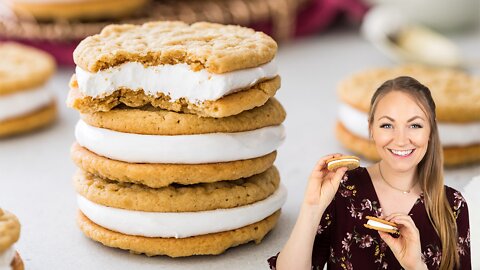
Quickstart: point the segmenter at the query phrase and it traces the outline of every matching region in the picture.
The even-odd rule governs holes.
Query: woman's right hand
[[[322,213],[328,206],[334,198],[340,184],[340,182],[347,169],[346,167],[342,167],[333,172],[328,170],[326,161],[332,158],[340,157],[343,155],[338,153],[325,156],[320,159],[315,166],[309,178],[304,199],[304,206],[318,208]]]

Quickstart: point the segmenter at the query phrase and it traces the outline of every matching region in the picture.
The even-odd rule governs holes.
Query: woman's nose
[[[409,139],[408,130],[404,128],[397,128],[395,134],[395,143],[400,146],[406,145],[409,143]]]

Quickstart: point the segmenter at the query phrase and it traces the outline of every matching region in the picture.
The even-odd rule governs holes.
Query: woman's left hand
[[[380,236],[390,248],[402,267],[407,270],[414,269],[428,269],[422,259],[420,238],[419,231],[411,217],[409,215],[401,214],[392,214],[385,218],[385,220],[396,223],[401,235],[397,239],[387,233],[378,231]]]

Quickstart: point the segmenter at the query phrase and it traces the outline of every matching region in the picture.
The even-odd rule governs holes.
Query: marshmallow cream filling
[[[77,142],[82,146],[97,154],[111,159],[134,163],[161,163],[194,164],[211,163],[250,159],[266,155],[274,151],[281,145],[285,138],[285,130],[283,125],[271,126],[245,132],[227,133],[215,133],[188,135],[165,136],[161,135],[146,135],[120,132],[91,126],[81,120],[76,124],[75,135]]]
[[[457,124],[453,123],[437,122],[439,134],[442,145],[447,146],[465,146],[480,143],[480,121],[475,122]],[[368,126],[368,114],[344,103],[341,103],[339,110],[339,120],[349,131],[356,135],[365,139],[369,139]]]
[[[11,270],[11,264],[13,260],[15,257],[16,251],[14,247],[15,246],[12,246],[6,250],[2,253],[0,253],[0,270]]]
[[[0,121],[21,116],[27,114],[43,107],[47,105],[52,101],[53,95],[49,90],[48,84],[43,86],[26,91],[15,92],[15,93],[4,95],[0,95]]]
[[[396,227],[391,226],[377,221],[372,220],[368,220],[367,224],[375,227],[380,228],[391,230],[396,230]]]
[[[359,160],[355,159],[342,159],[340,160],[336,160],[328,162],[328,165],[331,165],[342,162],[359,162]]]
[[[125,88],[133,90],[143,89],[146,94],[156,96],[159,92],[169,96],[174,101],[184,97],[191,102],[198,103],[208,100],[217,100],[224,96],[242,89],[248,88],[263,80],[275,77],[279,73],[275,60],[269,62],[258,67],[239,70],[221,74],[217,74],[211,73],[204,69],[197,71],[193,71],[190,66],[184,63],[172,65],[162,65],[145,67],[143,64],[136,62],[129,62],[94,73],[84,70],[78,66],[76,68],[76,73],[79,89],[84,95],[94,97],[103,97],[109,95],[119,88]]]
[[[128,235],[135,235],[149,237],[160,237],[167,238],[171,237],[182,238],[232,230],[246,226],[262,220],[266,218],[281,208],[286,201],[287,191],[285,187],[281,185],[270,197],[252,204],[234,208],[195,212],[180,212],[176,213],[135,211],[109,207],[97,204],[88,200],[84,196],[77,195],[77,201],[80,209],[85,216],[95,223],[105,228]]]

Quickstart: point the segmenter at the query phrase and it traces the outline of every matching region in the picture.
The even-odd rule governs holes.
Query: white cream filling
[[[10,270],[12,269],[11,264],[15,257],[16,251],[14,247],[15,246],[12,246],[6,250],[2,253],[0,253],[0,270]]]
[[[441,144],[447,146],[465,146],[480,143],[480,121],[457,124],[453,123],[437,122]],[[364,112],[360,111],[353,107],[342,102],[339,109],[339,120],[349,131],[356,135],[365,139],[369,139],[368,124],[368,114]]]
[[[164,136],[160,135],[145,135],[119,132],[91,126],[81,120],[76,124],[75,136],[78,143],[82,146],[97,154],[111,159],[134,163],[161,163],[194,164],[224,162],[249,159],[266,155],[274,151],[281,145],[285,138],[285,130],[283,125],[265,127],[251,131],[231,133],[214,133],[191,135]]]
[[[43,86],[28,90],[5,95],[0,95],[0,121],[6,120],[24,115],[34,111],[43,107],[49,104],[53,98],[53,94],[48,88],[48,84]]]
[[[386,224],[376,221],[372,220],[368,220],[367,224],[375,227],[380,228],[391,230],[396,230],[396,228],[390,225]]]
[[[331,165],[336,164],[342,162],[354,162],[359,163],[359,160],[355,159],[347,159],[349,158],[346,159],[336,160],[328,162],[328,165]]]
[[[158,237],[167,238],[171,237],[182,238],[232,230],[246,226],[262,220],[266,218],[282,207],[286,200],[287,195],[287,191],[285,187],[280,185],[277,191],[267,198],[261,201],[252,204],[234,208],[195,212],[181,212],[177,213],[132,211],[123,209],[109,207],[97,204],[86,199],[85,197],[78,195],[77,199],[79,207],[83,214],[95,223],[101,226],[114,231],[129,235],[135,235],[149,237]]]
[[[270,62],[258,67],[239,70],[221,74],[215,74],[203,69],[199,71],[193,71],[188,64],[162,65],[146,67],[140,63],[136,62],[129,62],[94,73],[88,72],[77,66],[76,73],[79,90],[85,95],[93,97],[104,97],[123,87],[134,90],[143,89],[146,94],[157,96],[159,92],[169,96],[173,102],[181,98],[186,98],[189,102],[197,103],[208,100],[217,100],[224,96],[245,88],[255,85],[261,80],[275,77],[278,73],[278,69],[274,59]]]

